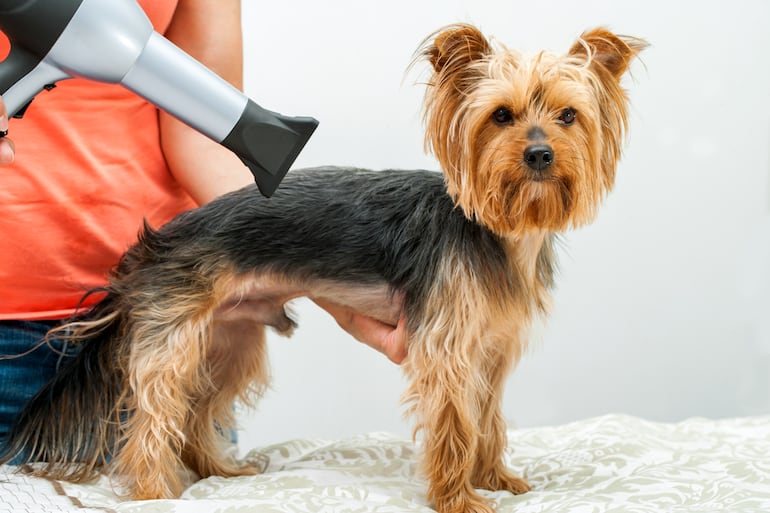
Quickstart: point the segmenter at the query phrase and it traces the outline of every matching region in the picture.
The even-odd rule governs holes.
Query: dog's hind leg
[[[208,386],[204,359],[206,342],[210,339],[210,320],[203,316],[167,320],[142,316],[134,328],[132,350],[127,372],[130,382],[131,393],[126,397],[127,417],[119,450],[113,462],[113,470],[127,488],[128,494],[135,499],[175,498],[179,496],[186,484],[183,479],[185,465],[181,457],[186,440],[185,427],[195,413],[193,409],[195,397]]]
[[[130,352],[126,360],[125,371],[128,385],[122,402],[125,406],[124,427],[112,465],[112,472],[127,489],[128,495],[135,499],[177,498],[187,484],[182,476],[187,475],[183,456],[188,439],[188,426],[193,419],[197,422],[207,422],[197,417],[208,414],[195,409],[200,398],[214,389],[208,356],[213,344],[215,310],[232,287],[233,273],[229,267],[214,264],[194,267],[170,258],[162,265],[137,266],[112,286],[121,289],[125,301],[130,305],[125,335]]]
[[[226,454],[225,447],[231,440],[231,430],[235,429],[233,406],[236,401],[249,405],[263,392],[269,381],[264,324],[247,319],[215,321],[212,341],[206,357],[206,363],[210,376],[209,389],[202,390],[194,401],[193,411],[185,428],[184,462],[201,477],[216,475],[225,477],[257,473],[259,469],[252,466],[240,464]]]
[[[241,467],[222,450],[233,426],[233,403],[237,398],[247,402],[254,391],[260,392],[267,384],[268,376],[263,325],[268,324],[285,333],[290,333],[294,325],[285,313],[282,302],[256,294],[249,277],[238,276],[229,267],[221,266],[208,273],[186,274],[181,278],[173,267],[163,287],[144,286],[133,300],[129,364],[127,371],[131,390],[126,399],[128,416],[120,448],[113,465],[115,474],[125,479],[131,496],[140,499],[177,497],[184,488],[183,476],[187,465],[201,475],[237,475],[254,472],[251,468]],[[250,290],[254,295],[244,302],[243,290]],[[145,283],[137,279],[131,283]]]

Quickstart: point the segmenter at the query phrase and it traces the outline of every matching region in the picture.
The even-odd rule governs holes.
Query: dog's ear
[[[617,35],[604,28],[596,28],[581,35],[571,48],[569,54],[572,56],[589,60],[591,66],[601,66],[611,74],[615,79],[619,79],[627,70],[634,57],[648,45],[644,40],[628,36]]]
[[[490,44],[477,28],[466,24],[456,24],[444,28],[432,35],[426,42],[433,40],[433,42],[425,45],[422,55],[430,62],[436,72],[445,75],[452,75],[456,72],[465,68],[472,62],[482,58],[492,52]]]

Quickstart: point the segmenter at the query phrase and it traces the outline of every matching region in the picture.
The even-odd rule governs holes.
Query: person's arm
[[[165,35],[168,39],[239,89],[243,88],[243,56],[240,0],[179,0],[175,13]],[[254,182],[251,173],[235,154],[166,113],[160,112],[161,145],[171,172],[175,178],[199,204],[204,204],[221,195]]]

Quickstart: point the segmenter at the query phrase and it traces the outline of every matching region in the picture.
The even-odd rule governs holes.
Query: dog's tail
[[[123,353],[120,349],[123,320],[116,296],[110,293],[85,315],[50,332],[47,337],[69,341],[77,345],[80,350],[25,407],[20,413],[12,430],[0,449],[0,463],[41,463],[23,468],[34,474],[75,481],[82,481],[91,478],[101,466],[109,461],[119,442],[124,391],[122,383],[123,362],[117,361]]]

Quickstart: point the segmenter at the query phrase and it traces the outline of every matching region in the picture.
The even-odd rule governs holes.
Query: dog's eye
[[[492,113],[492,117],[493,121],[497,124],[503,126],[512,124],[514,119],[512,112],[508,109],[504,107],[500,107]]]
[[[558,119],[565,125],[569,125],[573,124],[576,119],[576,113],[574,109],[570,108],[565,108],[561,113]]]

